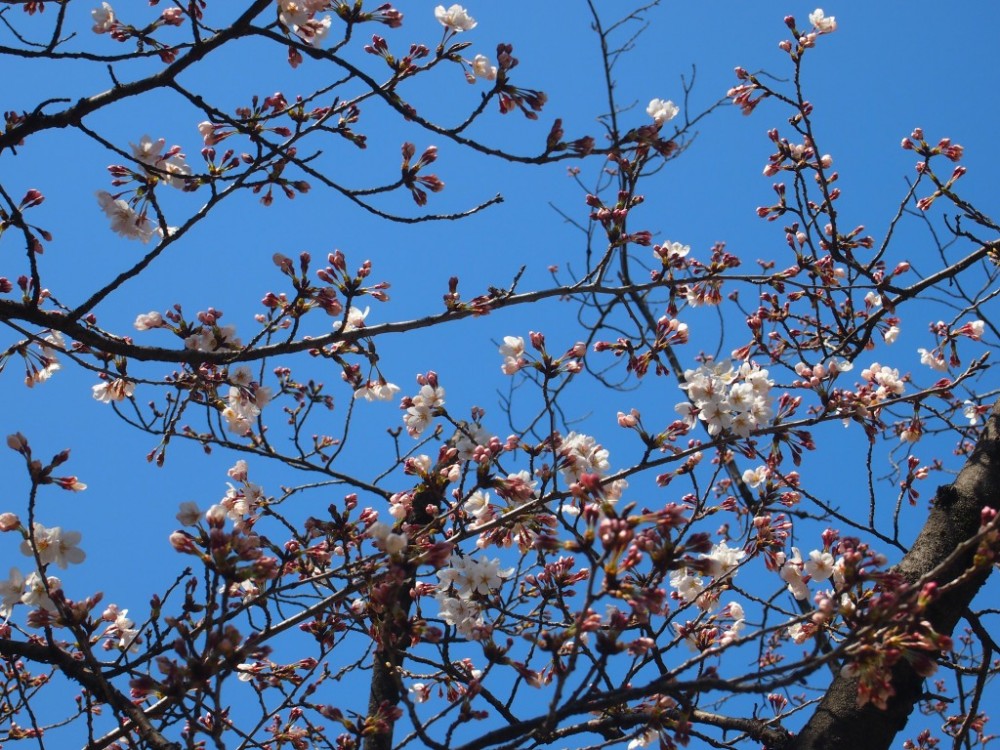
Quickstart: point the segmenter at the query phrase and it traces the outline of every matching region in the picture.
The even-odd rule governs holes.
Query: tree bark
[[[895,569],[911,584],[940,567],[931,579],[941,585],[955,581],[972,568],[976,545],[971,545],[953,560],[947,559],[979,531],[983,507],[1000,508],[1000,405],[999,401],[993,408],[975,448],[953,484],[940,487],[927,520],[914,544]],[[857,679],[844,676],[836,677],[815,712],[803,729],[787,747],[791,750],[880,750],[889,748],[895,736],[905,725],[923,691],[923,679],[902,659],[892,671],[892,682],[895,692],[885,711],[870,705],[857,706]],[[991,571],[993,566],[986,566],[972,572],[941,596],[927,610],[927,619],[938,633],[950,635]]]

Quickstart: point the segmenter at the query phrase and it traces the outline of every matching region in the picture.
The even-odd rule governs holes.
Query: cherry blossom
[[[477,22],[467,13],[466,9],[456,3],[445,9],[443,5],[436,6],[434,13],[437,20],[448,30],[454,33],[458,33],[470,30],[476,26]]]
[[[670,100],[664,100],[657,98],[653,98],[649,103],[646,109],[647,114],[652,118],[657,126],[661,126],[676,117],[679,112],[679,107]]]
[[[499,353],[504,357],[504,361],[501,367],[502,372],[506,375],[512,375],[522,368],[527,362],[524,358],[525,342],[522,337],[505,336],[502,344],[499,349]]]
[[[433,419],[436,410],[440,409],[444,404],[445,390],[441,387],[425,383],[421,388],[417,395],[411,398],[404,398],[402,406],[405,410],[403,418],[408,434],[415,438],[420,436]]]
[[[93,398],[103,403],[109,403],[124,400],[133,396],[135,388],[135,384],[133,381],[121,378],[117,378],[112,380],[102,382],[92,387],[93,394]]]
[[[48,592],[61,591],[62,585],[60,578],[52,576],[44,578],[37,572],[33,571],[27,577],[24,584],[27,590],[20,599],[26,606],[43,609],[53,613],[57,609]]]
[[[26,583],[26,579],[18,568],[12,567],[9,572],[8,578],[4,580],[0,580],[0,618],[6,619],[10,616],[13,606],[21,602],[22,597]]]
[[[715,578],[726,577],[732,577],[737,571],[740,561],[746,557],[745,549],[731,548],[723,541],[713,546],[711,552],[702,554],[702,558],[710,563],[706,572]]]
[[[492,64],[489,58],[481,54],[477,54],[473,60],[471,66],[473,73],[476,78],[481,78],[488,81],[494,81],[497,76],[497,67]]]
[[[117,234],[127,239],[137,239],[147,244],[154,234],[154,227],[145,214],[138,213],[124,200],[116,198],[106,191],[98,191],[97,197],[100,207],[111,220],[111,229]]]
[[[814,580],[825,580],[829,578],[833,575],[835,562],[833,555],[828,552],[817,550],[810,551],[809,560],[804,565],[805,572]]]
[[[920,355],[921,364],[925,365],[935,371],[943,372],[948,370],[948,363],[938,349],[928,350],[924,348],[920,348],[917,350]]]
[[[32,557],[36,551],[42,566],[54,563],[61,569],[67,569],[69,564],[82,563],[86,556],[83,550],[79,549],[78,545],[81,539],[81,532],[71,531],[63,531],[61,527],[55,527],[47,528],[36,521],[33,526],[33,545],[31,539],[25,539],[20,546],[22,554]]]
[[[135,330],[143,331],[163,327],[165,323],[161,314],[156,311],[152,311],[144,314],[139,314],[136,318],[134,324]]]
[[[362,398],[369,402],[378,401],[391,401],[400,390],[400,387],[394,384],[383,381],[368,381],[368,383],[354,391],[353,398],[357,399]]]
[[[780,570],[780,576],[787,584],[788,591],[798,600],[803,600],[808,598],[809,594],[809,590],[803,579],[803,563],[799,549],[793,546],[793,557],[785,560]]]
[[[832,16],[826,17],[822,8],[817,8],[807,16],[810,22],[819,33],[833,33],[837,28],[836,19]]]
[[[101,7],[90,11],[94,22],[92,29],[95,33],[100,34],[109,33],[114,27],[116,23],[115,15],[112,6],[106,2],[102,2]]]

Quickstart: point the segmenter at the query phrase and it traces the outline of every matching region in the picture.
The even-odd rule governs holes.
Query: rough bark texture
[[[994,407],[975,449],[953,484],[939,489],[933,508],[918,538],[896,568],[908,581],[915,582],[945,562],[952,553],[978,531],[983,507],[1000,508],[1000,405],[999,401]],[[923,690],[923,679],[904,661],[893,670],[893,685],[897,693],[884,711],[869,705],[857,707],[857,679],[842,677],[836,678],[808,723],[789,745],[790,750],[879,750],[890,747],[896,735],[905,725]],[[928,611],[928,619],[937,632],[949,635],[990,573],[991,567],[976,572],[937,600]],[[972,566],[973,547],[936,573],[932,579],[942,584],[956,580]]]

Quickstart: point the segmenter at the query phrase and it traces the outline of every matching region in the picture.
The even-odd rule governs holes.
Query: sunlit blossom
[[[649,103],[646,109],[647,114],[652,117],[656,125],[661,126],[676,117],[679,112],[679,107],[670,100],[664,100],[657,98],[653,98]]]
[[[834,16],[826,17],[822,8],[816,8],[808,17],[810,22],[815,29],[821,33],[833,33],[837,28],[836,20]]]
[[[448,30],[457,33],[468,31],[475,27],[477,23],[468,13],[465,8],[457,4],[453,4],[447,10],[443,5],[436,6],[434,13],[437,20]]]

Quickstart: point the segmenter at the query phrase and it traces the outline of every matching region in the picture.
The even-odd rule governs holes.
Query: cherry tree
[[[624,12],[587,3],[603,115],[595,125],[561,117],[516,58],[517,23],[492,47],[471,6],[398,8],[355,0],[152,1],[146,6],[34,1],[2,4],[7,66],[40,77],[35,101],[5,112],[0,196],[4,393],[42,395],[65,384],[115,417],[79,437],[114,454],[139,438],[161,491],[186,472],[208,473],[215,495],[172,498],[172,528],[151,524],[156,508],[122,515],[92,510],[92,528],[68,529],[61,492],[88,503],[88,474],[50,418],[10,429],[6,444],[20,465],[0,508],[0,542],[11,564],[0,584],[0,654],[3,660],[0,743],[99,748],[486,748],[695,746],[792,748],[889,747],[903,730],[904,748],[985,746],[998,647],[987,581],[1000,547],[1000,411],[988,376],[1000,228],[963,194],[964,149],[945,134],[911,128],[900,143],[912,170],[877,234],[844,209],[838,164],[808,90],[808,67],[841,29],[822,9],[774,24],[784,70],[737,67],[730,89],[703,95],[689,75],[635,107],[616,83],[657,3]],[[410,300],[390,299],[390,287],[438,259],[409,240],[476,220],[503,200],[471,189],[447,199],[456,157],[507,170],[566,172],[576,193],[556,206],[579,245],[573,261],[485,277],[472,256]],[[654,198],[661,175],[699,156],[697,134],[728,108],[768,139],[759,159],[772,198],[755,211],[772,244],[758,251],[734,238],[701,248],[686,241],[683,220],[660,226]],[[92,570],[87,540],[107,526],[161,552],[152,571],[129,559],[117,571]],[[356,220],[405,248],[392,263],[337,239]],[[283,238],[232,241],[231,225],[261,214]],[[73,154],[62,176],[38,168],[51,148]],[[71,98],[56,70],[89,66]],[[905,330],[922,331],[924,346],[905,352],[897,341]],[[318,222],[327,229],[323,246],[299,248]],[[177,124],[178,132],[145,132],[133,122]],[[420,341],[421,356],[399,356],[398,341]],[[478,353],[449,366],[448,354],[467,347]],[[531,244],[531,231],[517,226],[510,241]],[[76,169],[97,187],[81,190]]]

